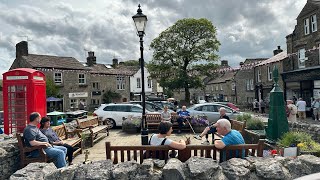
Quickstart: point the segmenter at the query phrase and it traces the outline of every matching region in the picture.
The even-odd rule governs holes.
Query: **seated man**
[[[193,137],[199,140],[201,140],[204,135],[206,136],[206,140],[203,142],[202,143],[202,144],[207,145],[209,145],[210,144],[208,139],[209,135],[209,134],[217,132],[216,128],[217,124],[218,123],[215,123],[210,126],[206,127],[203,132],[199,135],[196,135]],[[230,119],[226,114],[226,109],[223,107],[222,107],[219,109],[220,117],[219,119],[226,119],[230,121]]]
[[[184,121],[186,121],[189,117],[190,119],[190,115],[189,113],[186,109],[186,106],[182,106],[182,110],[181,110],[178,112],[176,113],[180,116],[177,118],[178,125],[179,123],[179,128],[178,133],[181,133],[182,126],[184,125]]]
[[[56,133],[50,126],[50,120],[48,117],[44,117],[41,119],[40,126],[40,130],[48,139],[50,143],[51,144],[59,146],[63,146],[67,148],[67,153],[69,165],[72,165],[73,155],[73,153],[77,148],[78,147],[74,148],[73,147],[63,142],[64,141],[60,139]]]
[[[67,148],[66,148],[62,146],[54,146],[50,144],[47,137],[41,132],[37,126],[41,119],[41,117],[39,113],[38,112],[34,112],[30,114],[29,118],[30,122],[24,130],[23,134],[25,141],[26,145],[30,147],[33,146],[45,145],[47,148],[44,149],[48,157],[54,159],[55,167],[60,168],[67,166],[66,165],[65,157],[66,157]],[[34,157],[35,157],[39,156],[39,152],[40,151],[36,150],[30,153],[30,155]]]
[[[220,140],[216,140],[214,143],[215,147],[219,149],[222,149],[227,146],[232,145],[245,144],[245,143],[244,139],[239,131],[231,129],[231,123],[226,119],[221,119],[217,121],[216,126],[217,133],[223,136],[225,136]],[[225,152],[222,151],[220,154],[220,162],[224,159],[229,159],[228,157],[224,158],[222,157],[225,156]],[[237,156],[239,156],[239,152],[237,150],[236,155]],[[231,155],[232,155],[232,153],[228,153]],[[241,152],[244,153],[244,152],[245,151]]]

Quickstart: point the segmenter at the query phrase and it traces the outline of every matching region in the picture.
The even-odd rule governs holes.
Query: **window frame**
[[[125,77],[123,76],[117,75],[119,76],[116,76],[117,90],[125,90]]]
[[[236,86],[236,83],[233,82],[231,86],[232,86],[232,90],[234,91]]]
[[[315,13],[314,15],[312,15],[310,19],[311,19],[311,32],[316,32],[317,30],[317,18]]]
[[[268,81],[272,81],[272,71],[270,66],[267,66],[267,67]]]
[[[257,69],[257,82],[261,82],[261,70],[259,69]]]
[[[92,82],[92,88],[96,90],[99,90],[100,89],[99,82]]]
[[[63,83],[63,79],[62,72],[54,72],[54,83],[57,84],[62,84]],[[60,82],[55,81],[58,79],[59,79],[59,78],[57,78],[56,74],[60,74],[60,81]]]
[[[254,83],[253,79],[248,80],[250,81],[250,90],[254,90]]]
[[[152,88],[152,79],[149,79],[148,77],[148,88]]]
[[[306,55],[306,51],[305,48],[302,48],[298,50],[298,68],[300,69],[301,68],[305,68]],[[304,58],[302,58],[301,54],[302,56],[302,53]]]
[[[141,79],[139,78],[137,78],[136,83],[137,81],[137,86],[135,87],[140,88],[141,88]]]
[[[78,76],[78,83],[79,85],[83,85],[86,84],[86,74],[84,73],[79,73]],[[83,75],[83,77],[79,77],[82,76]],[[83,82],[79,82],[82,81],[83,80]]]
[[[310,27],[309,20],[310,22],[309,18],[305,18],[304,21],[304,33],[305,35],[309,35],[310,33]]]

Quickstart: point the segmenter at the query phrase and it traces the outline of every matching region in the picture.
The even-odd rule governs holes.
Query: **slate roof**
[[[33,68],[50,68],[63,69],[82,70],[88,70],[88,68],[84,66],[76,59],[72,57],[62,57],[58,56],[40,55],[30,54],[27,56],[22,56],[22,58],[26,60]]]
[[[304,16],[317,9],[320,7],[320,0],[308,0],[306,4],[301,11],[297,18]]]
[[[282,61],[283,60],[288,57],[287,52],[286,50],[266,60],[261,62],[262,63],[257,64],[256,67],[259,66],[267,65],[268,64]]]
[[[212,84],[221,83],[225,82],[229,80],[233,80],[232,79],[236,73],[236,71],[227,71],[223,74],[222,74],[218,77],[208,82],[208,84]]]
[[[139,69],[139,67],[123,66],[119,66],[115,68],[108,68],[103,64],[94,64],[93,66],[87,67],[91,69],[90,73],[97,74],[105,74],[114,75],[121,74],[131,76],[135,74]]]

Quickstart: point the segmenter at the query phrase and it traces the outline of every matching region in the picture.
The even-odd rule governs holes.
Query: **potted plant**
[[[130,133],[131,134],[140,132],[142,119],[140,118],[142,117],[130,117],[132,118],[128,118],[123,121],[122,126],[122,130],[127,133]]]
[[[246,123],[246,127],[244,135],[245,142],[248,144],[254,144],[258,143],[259,139],[264,139],[265,137],[265,125],[263,121],[259,118],[255,117],[251,117],[251,114],[249,118],[249,116],[245,117]]]
[[[291,131],[286,133],[279,139],[278,143],[277,141],[278,148],[279,147],[281,152],[284,151],[285,148],[293,147],[297,147],[298,151],[298,154],[311,154],[319,157],[320,155],[320,144],[314,141],[310,135],[304,132],[299,132]]]
[[[195,116],[197,117],[192,117],[191,119],[191,123],[193,130],[194,128],[195,133],[200,133],[209,125],[209,121],[208,121],[206,116]]]

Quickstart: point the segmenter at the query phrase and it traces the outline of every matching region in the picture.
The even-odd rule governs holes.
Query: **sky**
[[[247,58],[267,58],[273,56],[273,50],[279,46],[286,51],[286,35],[292,33],[296,24],[296,18],[308,0],[204,0],[89,0],[4,0],[0,0],[0,74],[7,72],[15,58],[15,44],[21,41],[28,41],[30,54],[38,54],[74,57],[82,62],[86,61],[87,51],[94,51],[97,58],[97,63],[111,63],[114,57],[122,61],[140,58],[139,43],[139,38],[136,34],[136,30],[132,18],[137,12],[137,7],[140,2],[143,13],[149,18],[144,39],[144,55],[147,62],[152,59],[151,41],[162,32],[174,24],[177,20],[185,18],[208,18],[217,29],[217,37],[221,44],[218,54],[221,60],[228,60],[230,65],[234,67]]]

